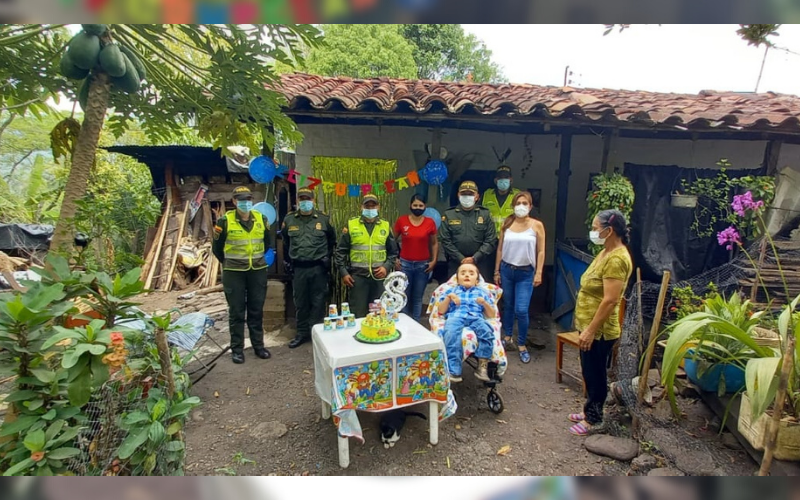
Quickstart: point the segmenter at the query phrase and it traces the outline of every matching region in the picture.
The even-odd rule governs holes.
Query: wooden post
[[[664,271],[662,282],[651,330],[650,337],[640,377],[637,398],[637,405],[641,405],[648,385],[648,376],[660,327],[666,297],[669,287],[671,276],[670,271]]]
[[[638,353],[643,353],[644,348],[643,343],[644,324],[643,317],[642,293],[641,268],[637,268],[636,274],[637,276],[637,283],[638,321],[637,325],[639,332],[638,331],[639,336]]]
[[[174,274],[176,267],[179,254],[180,243],[185,231],[187,221],[190,208],[190,202],[186,200],[184,210],[181,216],[178,233],[175,237],[175,244],[172,257],[172,260],[167,278],[167,282],[164,291],[170,291],[174,278]]]
[[[565,238],[567,217],[569,186],[571,155],[572,135],[568,133],[561,134],[560,160],[559,158],[557,199],[556,216],[556,241],[561,241]]]
[[[778,388],[773,409],[773,414],[767,429],[764,455],[761,464],[759,472],[759,476],[767,476],[771,467],[778,436],[783,410],[785,403],[789,378],[793,368],[793,361],[795,350],[795,340],[794,333],[790,327],[787,337],[787,342],[784,351]],[[754,415],[754,419],[759,417]]]
[[[767,176],[774,176],[777,171],[780,152],[783,140],[770,140],[766,145],[762,170]]]
[[[172,202],[172,191],[168,188],[166,192],[167,200],[167,206],[162,216],[163,220],[163,224],[157,238],[157,242],[153,254],[153,258],[145,282],[145,289],[149,290],[157,268],[160,259],[162,247],[171,214]]]
[[[606,174],[609,170],[609,166],[613,167],[615,162],[614,154],[619,133],[619,129],[614,129],[611,131],[607,131],[603,138],[603,149],[601,163],[601,172]]]

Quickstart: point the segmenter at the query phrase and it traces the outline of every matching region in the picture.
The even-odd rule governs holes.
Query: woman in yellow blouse
[[[587,394],[583,413],[570,414],[568,419],[576,424],[569,429],[572,434],[583,436],[589,434],[592,428],[603,422],[603,409],[607,394],[607,364],[615,344],[621,335],[619,312],[620,302],[632,272],[633,264],[626,246],[630,240],[627,222],[623,214],[617,210],[607,210],[599,213],[594,219],[590,236],[591,242],[604,247],[582,276],[575,311],[575,326],[580,334],[579,346],[582,372]]]

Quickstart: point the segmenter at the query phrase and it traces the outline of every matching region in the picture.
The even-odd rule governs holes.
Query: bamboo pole
[[[761,283],[761,270],[763,266],[766,254],[767,244],[767,240],[764,236],[761,243],[758,265],[756,269],[756,275],[753,284],[751,288],[750,301],[755,303],[757,294],[759,283]],[[768,295],[765,300],[769,300]]]
[[[146,281],[145,282],[145,289],[149,290],[160,260],[161,252],[167,228],[169,224],[169,219],[171,218],[172,198],[172,194],[170,189],[167,189],[166,193],[167,201],[167,205],[162,217],[164,223],[160,233],[157,238],[156,248],[154,254],[153,261],[148,272]]]
[[[768,427],[766,437],[765,450],[758,476],[768,476],[773,459],[775,449],[777,445],[777,440],[780,427],[780,423],[786,399],[789,378],[793,368],[793,360],[795,349],[795,343],[794,332],[790,330],[787,336],[787,340],[783,355],[782,366],[779,381],[778,389],[773,409],[773,414]]]
[[[637,398],[637,405],[641,405],[648,385],[648,377],[660,326],[666,297],[669,287],[671,276],[670,271],[664,271],[662,282],[652,326],[644,363],[640,377]]]

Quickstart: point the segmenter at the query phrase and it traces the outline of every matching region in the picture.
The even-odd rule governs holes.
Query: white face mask
[[[475,196],[469,195],[463,195],[459,197],[459,201],[461,205],[465,208],[469,209],[473,207],[475,204]]]
[[[589,235],[590,241],[596,245],[604,245],[606,238],[599,237],[602,231],[590,231]]]
[[[526,205],[520,204],[514,207],[514,212],[516,216],[517,217],[522,218],[528,216],[530,212],[530,208]]]

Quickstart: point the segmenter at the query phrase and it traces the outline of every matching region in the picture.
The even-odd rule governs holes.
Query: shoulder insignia
[[[344,227],[342,231],[342,234],[348,234],[348,232],[349,232],[347,227]]]

